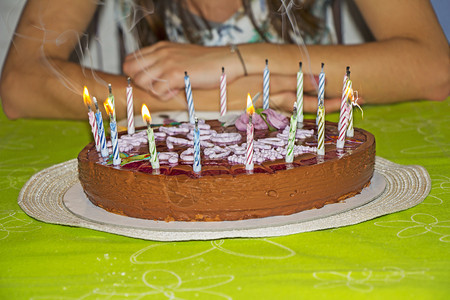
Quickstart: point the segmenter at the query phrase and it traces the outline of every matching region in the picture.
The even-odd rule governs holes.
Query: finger
[[[139,87],[147,91],[152,91],[154,82],[155,81],[162,75],[158,73],[155,72],[158,71],[154,69],[150,69],[148,70],[143,70],[140,72],[131,77],[134,83]]]
[[[180,94],[180,96],[182,96],[181,93],[182,90],[180,89],[169,89],[167,93],[163,94],[160,96],[158,98],[163,101],[168,101],[173,99]]]
[[[175,86],[175,85],[173,80],[158,79],[153,82],[151,92],[157,96],[161,99],[169,99],[180,90],[184,87],[182,86]]]
[[[184,72],[176,66],[172,66],[172,64],[163,62],[159,62],[152,67],[152,71],[155,76],[154,78],[153,76],[152,92],[158,95],[163,95],[169,93],[173,89],[182,89],[184,86]],[[194,86],[191,81],[192,87]]]
[[[129,60],[133,60],[135,57],[139,57],[148,55],[162,48],[164,48],[168,47],[173,44],[174,45],[176,44],[174,43],[173,43],[165,41],[161,41],[154,44],[140,49],[134,52],[129,54],[125,57],[125,61]]]
[[[138,54],[140,55],[136,56],[132,59],[127,60],[124,62],[122,67],[125,74],[131,77],[135,77],[138,73],[151,69],[151,68],[158,60],[158,56],[156,55],[145,55],[145,56]]]

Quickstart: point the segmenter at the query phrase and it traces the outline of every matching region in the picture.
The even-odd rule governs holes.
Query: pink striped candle
[[[349,77],[350,72],[349,69],[351,67],[347,66],[346,71],[343,82],[343,86],[342,93],[340,111],[340,120],[345,112],[346,106],[346,93],[345,93],[347,86],[347,81]],[[338,125],[338,130],[340,130],[341,124],[341,122],[339,122]]]
[[[101,151],[100,150],[100,141],[98,133],[98,128],[96,120],[94,113],[91,108],[91,104],[92,104],[88,90],[86,86],[84,87],[83,96],[83,100],[88,109],[88,112],[89,122],[95,143],[97,152]]]
[[[297,100],[296,104],[297,110],[297,117],[298,127],[302,129],[303,117],[304,119],[303,112],[303,79],[302,62],[299,62],[299,70],[297,73],[297,90],[296,88],[297,96]]]
[[[249,117],[249,121],[247,125],[247,141],[246,158],[246,162],[245,164],[246,170],[251,171],[254,169],[253,155],[254,149],[254,127],[252,123],[252,116],[254,112],[254,109],[252,101],[252,100],[249,93],[247,99],[247,113]]]
[[[134,117],[133,102],[133,90],[131,84],[131,80],[129,76],[128,78],[128,85],[126,89],[127,105],[127,114],[128,134],[130,135],[135,133]]]
[[[220,116],[224,116],[227,112],[227,90],[226,92],[227,86],[227,80],[226,75],[224,71],[224,67],[222,67],[222,74],[220,78]]]
[[[94,113],[89,106],[88,118],[89,116],[89,121],[94,139],[96,147],[96,151],[99,152],[100,152],[100,142],[98,134],[98,128],[96,120]]]

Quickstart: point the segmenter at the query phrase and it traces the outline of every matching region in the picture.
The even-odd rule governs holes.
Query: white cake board
[[[368,220],[387,214],[407,209],[420,203],[428,195],[431,185],[431,181],[426,170],[420,166],[400,166],[377,156],[374,177],[370,186],[364,189],[361,194],[346,200],[342,203],[331,204],[319,209],[306,211],[288,216],[281,216],[238,221],[210,222],[171,222],[144,220],[126,217],[110,213],[91,204],[82,191],[78,178],[77,162],[75,159],[46,169],[34,175],[23,187],[18,198],[18,203],[27,214],[41,221],[57,224],[83,227],[116,234],[143,239],[164,241],[201,240],[241,237],[265,237],[286,235],[356,224]]]

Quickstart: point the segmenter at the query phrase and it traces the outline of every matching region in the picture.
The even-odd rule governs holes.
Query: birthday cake
[[[151,166],[146,130],[131,135],[121,134],[118,143],[121,156],[121,165],[113,166],[111,158],[102,158],[97,151],[95,143],[88,144],[78,155],[79,179],[87,197],[93,204],[113,213],[137,218],[166,221],[230,221],[293,214],[301,211],[320,208],[327,204],[340,202],[361,192],[363,188],[369,185],[374,171],[375,157],[375,140],[373,134],[355,127],[353,138],[346,138],[344,150],[336,149],[338,132],[336,123],[325,122],[325,155],[317,155],[317,127],[314,120],[304,120],[302,128],[297,128],[293,163],[286,163],[285,158],[289,129],[288,122],[281,121],[276,124],[259,127],[255,125],[254,140],[254,166],[252,172],[245,169],[246,133],[238,128],[246,121],[237,119],[236,126],[225,127],[221,122],[214,120],[199,123],[201,154],[201,172],[193,172],[193,125],[188,123],[153,127],[160,166],[158,170]]]

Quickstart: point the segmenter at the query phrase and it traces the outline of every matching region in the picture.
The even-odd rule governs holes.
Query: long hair
[[[194,44],[201,44],[200,38],[195,34],[201,28],[187,7],[186,0],[135,0],[137,6],[141,8],[137,10],[137,19],[140,20],[136,25],[139,41],[141,46],[146,46],[162,40],[168,40],[164,26],[165,22],[165,12],[167,9],[175,13],[179,16],[184,33],[188,41]],[[313,5],[315,0],[296,0],[299,2],[292,7],[296,22],[303,37],[307,35],[314,36],[323,28],[323,21],[312,14]],[[281,16],[282,12],[277,12],[282,4],[281,0],[267,0],[267,5],[269,12],[268,18],[270,23],[280,37],[283,37],[285,43],[293,43],[291,32],[293,32],[292,26],[286,26],[288,32],[283,32],[283,24]],[[251,22],[263,41],[268,41],[263,29],[258,26],[250,2],[253,0],[242,0],[242,4],[246,15],[250,18]],[[210,28],[209,24],[204,16],[200,16],[203,23],[203,28]],[[152,11],[152,13],[147,12]]]

